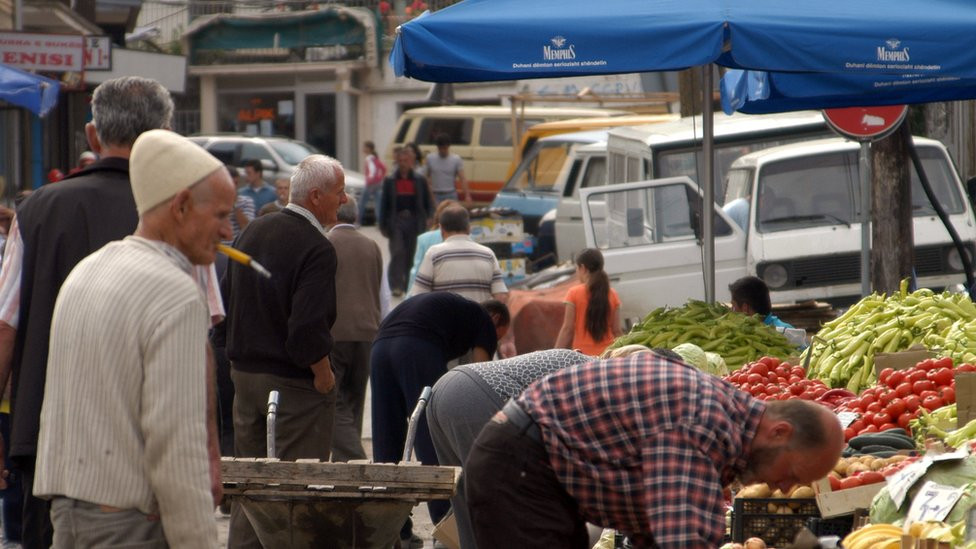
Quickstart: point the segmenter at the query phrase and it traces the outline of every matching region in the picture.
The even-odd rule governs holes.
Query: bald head
[[[743,482],[765,482],[786,492],[792,485],[809,483],[824,477],[835,465],[845,444],[842,427],[836,415],[830,410],[820,404],[798,399],[768,402],[766,410],[761,418],[757,434],[749,451]]]

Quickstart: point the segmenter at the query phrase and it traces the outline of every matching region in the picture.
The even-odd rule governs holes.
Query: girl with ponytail
[[[598,356],[621,332],[619,318],[619,310],[620,302],[616,292],[610,287],[608,275],[603,269],[604,261],[601,253],[598,249],[586,248],[576,257],[577,273],[581,284],[571,288],[566,295],[564,320],[557,339],[555,347],[577,349],[588,355]]]

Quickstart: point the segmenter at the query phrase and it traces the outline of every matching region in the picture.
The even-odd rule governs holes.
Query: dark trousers
[[[226,354],[226,347],[213,347],[216,365],[217,401],[219,448],[222,456],[234,456],[234,437],[233,414],[234,388],[230,373],[231,366]]]
[[[23,491],[22,537],[21,542],[24,549],[49,549],[53,542],[53,528],[50,515],[50,501],[33,496],[33,485],[36,456],[15,456],[14,461],[21,476]]]
[[[279,459],[290,461],[307,458],[328,461],[330,452],[336,397],[335,389],[326,394],[318,393],[314,388],[312,379],[298,379],[232,370],[231,374],[235,387],[234,413],[235,441],[235,455],[239,457],[267,457],[267,401],[270,390],[279,390],[279,402],[276,423],[276,454]],[[233,549],[262,547],[241,506],[235,500],[231,507],[228,547]]]
[[[14,465],[9,456],[5,456],[5,466],[10,473],[7,479],[7,488],[0,491],[0,498],[2,502],[3,528],[4,540],[12,542],[20,542],[22,537],[23,489],[19,471],[15,470]],[[0,434],[4,440],[10,441],[10,415],[3,412],[0,416]]]
[[[391,290],[397,292],[405,292],[407,288],[410,270],[412,266],[418,233],[418,222],[414,213],[409,211],[400,211],[395,215],[389,240],[390,260],[388,272],[388,279]]]
[[[332,461],[343,462],[359,459],[366,459],[366,454],[362,444],[362,425],[364,412],[365,396],[369,375],[371,341],[336,341],[330,355],[335,374],[338,391],[335,416],[335,423],[332,444]]]
[[[585,520],[580,516],[577,503],[564,489],[549,463],[549,457],[541,442],[524,434],[509,422],[499,423],[494,419],[487,423],[477,438],[464,466],[466,497],[478,547],[488,548],[512,546],[516,542],[521,549],[547,549],[551,548],[584,549],[590,546]]]
[[[424,387],[433,385],[446,371],[446,360],[442,350],[435,345],[423,339],[408,337],[395,337],[375,341],[372,347],[370,377],[373,445],[373,460],[378,463],[396,463],[401,461],[407,433],[407,423]],[[418,421],[413,450],[423,465],[438,465],[425,414]],[[450,506],[447,501],[430,501],[428,507],[434,525],[445,516]]]

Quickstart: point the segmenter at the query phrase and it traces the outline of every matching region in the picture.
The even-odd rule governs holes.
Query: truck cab
[[[729,301],[728,284],[747,273],[758,276],[769,285],[774,303],[816,299],[845,305],[860,297],[860,199],[857,144],[837,138],[776,147],[745,155],[730,165],[723,205],[742,199],[749,205],[744,228],[718,204],[711,205],[714,222],[715,276],[716,300]],[[643,315],[655,307],[679,304],[704,297],[700,226],[702,207],[701,190],[688,176],[668,178],[580,190],[583,221],[587,245],[603,250],[606,269],[621,299],[625,319]],[[963,281],[962,262],[947,232],[920,189],[917,174],[913,174],[915,267],[920,287],[941,288]],[[962,184],[944,146],[936,140],[914,138],[927,175],[940,202],[971,255],[976,237],[973,215]]]

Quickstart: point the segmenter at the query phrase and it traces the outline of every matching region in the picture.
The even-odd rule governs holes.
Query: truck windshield
[[[858,158],[857,150],[802,156],[769,163],[761,168],[758,184],[759,194],[758,209],[756,217],[759,231],[764,233],[784,231],[815,226],[843,225],[848,227],[859,221],[860,209]],[[944,153],[936,147],[918,147],[924,169],[935,194],[948,214],[962,213],[964,208],[952,167]],[[934,210],[922,189],[917,173],[910,167],[912,175],[912,197],[914,216],[919,217],[934,215]]]
[[[547,191],[553,191],[553,187],[573,146],[577,145],[577,142],[555,141],[540,141],[536,142],[520,163],[511,177],[504,187],[503,192]]]

